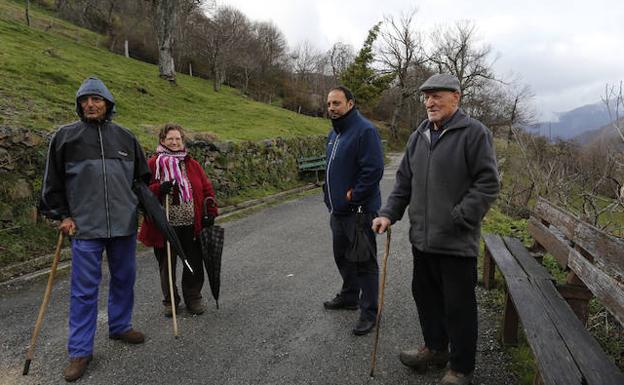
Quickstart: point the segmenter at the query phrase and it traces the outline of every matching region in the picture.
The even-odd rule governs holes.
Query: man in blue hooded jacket
[[[81,120],[59,128],[51,139],[43,180],[40,212],[49,218],[61,221],[58,229],[71,236],[72,263],[68,347],[70,365],[63,371],[66,381],[75,381],[83,375],[92,358],[94,337],[96,332],[98,290],[101,278],[102,251],[106,250],[110,276],[108,311],[109,338],[132,344],[142,343],[145,337],[142,333],[133,329],[131,322],[134,297],[133,292],[136,270],[135,258],[138,198],[131,189],[135,180],[149,181],[150,173],[141,147],[131,132],[113,123],[111,118],[115,110],[114,98],[103,82],[92,76],[83,82],[76,94],[76,111]]]
[[[328,135],[326,160],[327,164],[324,191],[324,199],[330,213],[330,224],[332,232],[334,259],[343,281],[340,292],[331,300],[323,303],[327,310],[347,309],[354,310],[360,309],[360,317],[353,330],[354,335],[364,335],[370,332],[374,326],[377,309],[378,285],[378,269],[375,236],[370,225],[381,205],[381,196],[379,186],[384,167],[382,146],[377,129],[355,109],[355,100],[350,90],[343,86],[339,86],[330,90],[327,100],[328,115],[331,119],[333,128]],[[352,256],[358,228],[358,218],[367,222],[364,228],[364,241],[369,243],[371,254]]]

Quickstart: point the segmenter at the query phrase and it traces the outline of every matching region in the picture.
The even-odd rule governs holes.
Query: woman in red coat
[[[214,198],[215,194],[211,183],[200,164],[188,155],[184,143],[184,129],[179,125],[168,123],[159,132],[159,144],[154,155],[147,161],[152,174],[152,179],[149,186],[150,190],[164,203],[166,194],[170,199],[169,220],[181,242],[185,254],[195,273],[190,272],[187,268],[183,268],[182,283],[182,295],[188,311],[193,314],[202,314],[206,309],[201,293],[204,281],[204,273],[199,236],[202,226],[202,220],[205,201],[207,197]],[[152,247],[160,268],[160,279],[166,316],[172,316],[172,307],[169,290],[167,254],[165,240],[162,234],[147,218],[141,227],[138,238],[145,246]],[[176,256],[172,251],[172,258],[175,306],[179,305],[180,300],[175,279],[175,270]],[[219,214],[216,205],[206,208],[213,218]]]

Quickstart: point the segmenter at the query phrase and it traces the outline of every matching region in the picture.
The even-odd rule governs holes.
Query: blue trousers
[[[359,304],[360,310],[360,318],[366,320],[374,320],[376,317],[378,302],[379,278],[379,270],[376,258],[371,258],[364,262],[356,263],[349,261],[346,257],[347,250],[351,247],[354,239],[356,220],[356,214],[342,216],[332,214],[330,218],[330,224],[332,232],[334,259],[340,274],[343,280],[343,283],[340,294],[344,301],[351,304]],[[370,227],[367,235],[376,252],[376,242],[375,235]]]
[[[98,292],[102,274],[101,264],[104,249],[106,252],[110,275],[108,306],[108,320],[109,334],[118,334],[126,332],[132,328],[131,321],[134,298],[134,286],[136,274],[136,234],[123,237],[92,239],[85,240],[79,239],[72,239],[72,261],[68,348],[70,358],[82,357],[92,355],[97,322],[97,312]]]

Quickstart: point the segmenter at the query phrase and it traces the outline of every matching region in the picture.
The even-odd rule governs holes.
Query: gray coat
[[[42,214],[52,219],[61,220],[71,216],[77,227],[76,239],[110,238],[135,234],[137,229],[137,211],[138,199],[132,188],[135,180],[149,181],[150,173],[142,150],[134,135],[128,130],[110,121],[114,108],[114,100],[109,91],[99,79],[89,78],[82,85],[76,95],[77,113],[83,120],[59,128],[51,139],[43,178],[41,199],[39,207]],[[98,95],[103,97],[108,105],[106,118],[98,122],[85,121],[78,100],[83,95]]]
[[[395,186],[385,205],[379,214],[390,219],[393,223],[401,219],[407,206],[410,223],[410,241],[415,248],[423,252],[474,257],[478,255],[481,221],[498,194],[500,186],[492,135],[488,128],[459,109],[448,123],[443,127],[444,131],[432,149],[428,131],[433,125],[426,119],[409,138],[404,156],[397,172]]]

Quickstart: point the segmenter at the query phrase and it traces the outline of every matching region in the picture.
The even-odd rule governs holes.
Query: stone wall
[[[321,136],[284,139],[280,138],[255,142],[216,142],[209,139],[190,140],[187,144],[191,155],[203,165],[208,176],[213,182],[219,201],[226,200],[237,195],[241,190],[270,187],[279,189],[291,185],[298,177],[296,159],[301,156],[324,154],[325,138]],[[31,221],[36,220],[36,213],[34,209],[38,201],[50,133],[31,130],[9,128],[0,126],[0,229],[10,227],[17,222]]]

